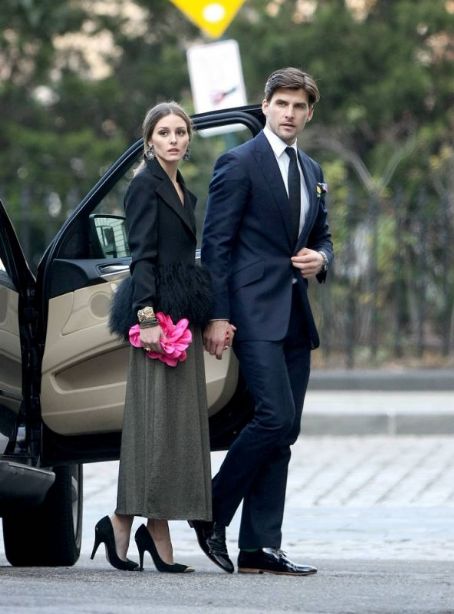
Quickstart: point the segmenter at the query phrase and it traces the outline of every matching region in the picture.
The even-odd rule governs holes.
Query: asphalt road
[[[0,545],[0,611],[5,614],[36,613],[179,613],[294,612],[338,614],[413,613],[454,614],[454,439],[450,437],[391,437],[387,436],[339,437],[302,437],[294,447],[289,476],[283,546],[293,559],[318,566],[318,575],[304,578],[228,575],[215,568],[198,550],[193,533],[184,522],[171,524],[177,562],[194,565],[197,573],[180,576],[160,574],[154,570],[149,559],[144,573],[111,571],[100,549],[94,562],[87,558],[92,547],[93,527],[97,520],[114,509],[117,463],[101,463],[85,466],[85,502],[82,556],[75,568],[12,568],[8,566]],[[232,557],[236,560],[237,515],[228,531],[228,544]],[[222,459],[220,452],[213,455],[213,472]],[[137,560],[137,551],[132,547],[129,556]],[[136,518],[134,529],[142,522]]]
[[[245,612],[249,614],[300,612],[310,614],[373,614],[377,613],[402,614],[446,614],[454,612],[452,568],[440,562],[411,561],[406,563],[345,560],[341,559],[324,561],[318,574],[308,578],[294,578],[270,576],[228,575],[213,568],[199,556],[184,558],[198,568],[198,573],[182,575],[160,574],[149,569],[143,572],[112,572],[101,560],[93,564],[85,555],[74,569],[20,569],[2,568],[0,573],[1,611],[5,614],[27,614],[31,612],[51,614],[105,614],[110,613],[133,614],[225,614]]]

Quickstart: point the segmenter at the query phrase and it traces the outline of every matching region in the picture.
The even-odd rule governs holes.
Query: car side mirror
[[[121,216],[109,214],[91,214],[89,218],[91,241],[94,255],[99,255],[106,258],[121,258],[130,256],[130,252],[127,240],[126,233],[125,218]]]

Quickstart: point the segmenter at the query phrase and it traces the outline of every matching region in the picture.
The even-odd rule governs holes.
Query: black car
[[[12,565],[73,565],[80,554],[83,499],[83,463],[118,459],[125,388],[128,346],[109,332],[107,322],[112,295],[121,280],[128,275],[130,261],[122,212],[123,195],[130,178],[130,169],[142,156],[143,144],[141,140],[130,147],[106,172],[75,209],[48,246],[38,266],[36,277],[30,270],[4,206],[0,201],[0,514],[3,518],[3,531],[6,557]],[[221,362],[206,354],[206,365],[212,449],[225,449],[251,414],[252,406],[238,371],[238,364],[231,352]],[[243,127],[242,138],[248,138],[260,132],[264,119],[259,106],[249,106],[195,115],[193,121],[195,130]],[[203,199],[199,203],[199,222],[203,216]]]

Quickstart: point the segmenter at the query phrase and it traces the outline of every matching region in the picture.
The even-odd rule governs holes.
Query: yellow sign
[[[245,0],[169,0],[175,5],[194,23],[207,34],[214,38],[220,38],[229,25]]]

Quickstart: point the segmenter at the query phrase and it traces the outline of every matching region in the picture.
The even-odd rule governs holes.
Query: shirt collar
[[[270,129],[265,125],[263,131],[276,157],[279,158],[288,146],[285,142],[281,139]],[[297,146],[297,140],[290,146],[294,149],[296,153],[298,153]]]

